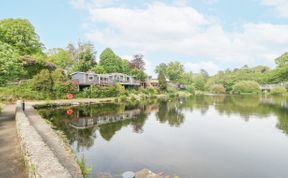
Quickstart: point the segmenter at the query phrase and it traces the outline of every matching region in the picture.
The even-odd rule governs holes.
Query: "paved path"
[[[23,160],[20,151],[20,147],[18,142],[16,130],[15,114],[15,105],[6,105],[3,109],[1,114],[0,115],[0,177],[7,178],[23,178],[27,177],[25,173],[24,161]]]

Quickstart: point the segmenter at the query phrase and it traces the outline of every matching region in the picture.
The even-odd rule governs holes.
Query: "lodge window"
[[[88,79],[89,81],[93,81],[94,80],[94,76],[89,76]]]

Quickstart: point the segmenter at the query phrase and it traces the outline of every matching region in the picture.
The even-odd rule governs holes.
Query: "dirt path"
[[[23,178],[27,177],[25,173],[25,169],[24,162],[21,155],[20,148],[17,137],[16,129],[15,114],[15,105],[5,105],[2,112],[0,115],[0,177],[7,178]]]

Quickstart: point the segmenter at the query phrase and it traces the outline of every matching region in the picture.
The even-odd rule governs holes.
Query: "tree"
[[[103,66],[99,65],[96,65],[95,67],[91,69],[91,71],[96,73],[97,74],[102,74],[106,73],[106,72]]]
[[[209,77],[209,75],[207,71],[203,69],[202,70],[201,68],[200,73],[204,78],[206,81]]]
[[[158,79],[159,85],[161,91],[166,91],[167,89],[167,82],[163,71],[160,70],[158,75]]]
[[[54,64],[58,67],[63,68],[61,69],[66,69],[71,68],[72,64],[73,64],[73,60],[72,60],[71,56],[68,51],[63,50],[65,49],[59,48],[49,50],[48,55],[48,61],[52,62]]]
[[[203,76],[201,75],[199,75],[195,77],[194,80],[194,86],[196,90],[204,91],[205,89],[205,80]]]
[[[225,89],[223,85],[219,84],[215,84],[211,86],[210,91],[211,93],[218,94],[224,94],[225,93]]]
[[[21,74],[23,74],[24,71],[23,70],[22,63],[17,52],[11,45],[7,44],[4,43],[0,41],[0,82],[0,86],[5,84],[8,82],[6,81],[18,79]]]
[[[92,43],[86,42],[87,43],[78,42],[78,48],[77,48],[71,44],[68,45],[70,49],[68,49],[69,52],[73,61],[75,61],[74,65],[73,66],[73,71],[80,71],[84,72],[88,71],[94,67],[96,66],[96,52],[94,49],[94,47]]]
[[[275,86],[277,87],[273,87],[271,91],[271,94],[274,95],[284,95],[287,91],[285,87],[281,86]]]
[[[279,57],[275,59],[276,64],[279,66],[287,65],[288,63],[288,52],[285,52],[284,54]]]
[[[144,55],[140,54],[135,54],[137,55],[134,55],[132,60],[130,61],[129,66],[130,68],[134,68],[144,70],[145,63],[143,59]]]
[[[147,79],[147,75],[146,74],[143,70],[139,69],[132,69],[130,73],[130,75],[134,76],[135,77],[139,80],[144,81]]]
[[[180,80],[183,76],[184,72],[184,67],[180,62],[176,61],[177,62],[170,62],[167,66],[167,70],[166,68],[167,75],[170,81],[176,82]]]
[[[233,91],[232,92],[236,94],[254,93],[259,93],[260,91],[260,87],[258,83],[254,81],[241,81],[237,82],[233,87]]]
[[[159,74],[160,72],[164,72],[163,73],[165,76],[166,78],[167,74],[167,65],[164,63],[162,63],[158,65],[155,70],[155,73]]]
[[[109,73],[116,72],[122,72],[122,62],[121,58],[114,53],[111,48],[107,48],[101,53],[100,58],[99,64],[104,67],[105,71]]]
[[[40,42],[39,37],[35,31],[34,27],[32,25],[28,20],[24,19],[17,19],[7,18],[9,19],[4,19],[0,21],[0,41],[9,44],[17,49],[20,55],[26,55],[26,54],[30,55],[36,53],[42,52],[43,44]]]
[[[43,70],[38,74],[34,76],[31,82],[32,82],[32,86],[33,90],[38,91],[49,93],[52,92],[53,88],[53,83],[49,70],[45,69]]]

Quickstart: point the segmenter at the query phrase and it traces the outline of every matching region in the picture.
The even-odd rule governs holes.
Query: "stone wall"
[[[17,131],[21,147],[22,152],[24,157],[29,177],[34,178],[72,178],[74,177],[59,161],[49,146],[44,142],[42,138],[39,134],[31,124],[29,120],[26,116],[21,107],[21,102],[18,100],[16,108],[16,121]]]

